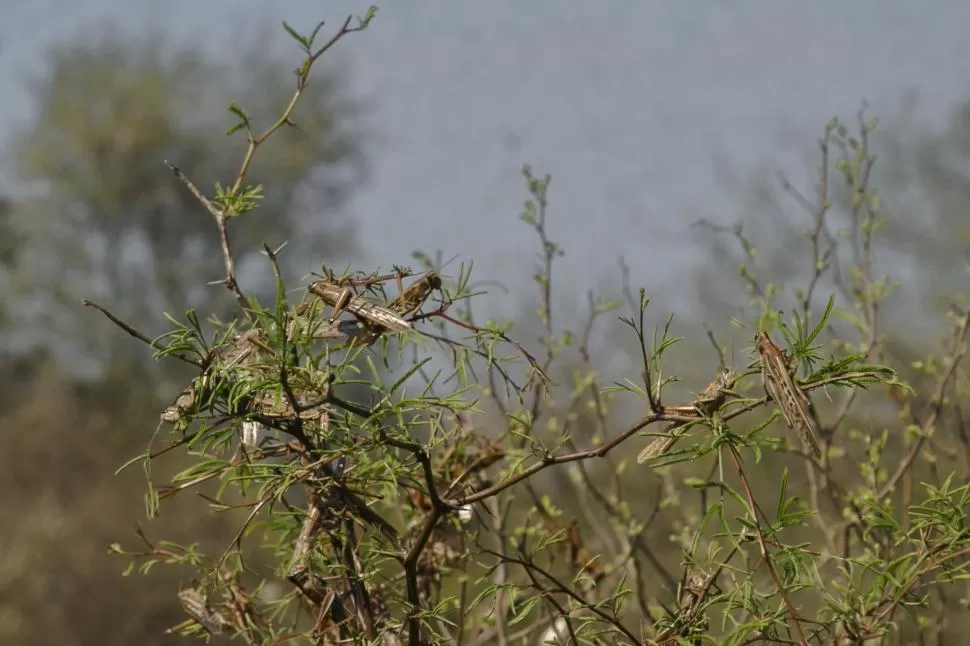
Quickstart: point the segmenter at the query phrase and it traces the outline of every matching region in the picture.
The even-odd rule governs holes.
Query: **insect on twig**
[[[200,393],[207,390],[212,386],[215,372],[241,366],[250,365],[258,360],[261,353],[269,354],[272,352],[267,346],[266,334],[259,329],[253,329],[235,335],[231,343],[208,354],[204,360],[205,369],[199,378],[195,379],[181,392],[173,403],[163,411],[160,417],[163,422],[174,424],[199,411]]]
[[[333,308],[332,324],[342,311],[350,312],[363,322],[369,324],[378,326],[394,332],[401,332],[413,329],[411,324],[400,315],[386,307],[377,304],[361,296],[357,295],[348,287],[325,280],[317,280],[309,286],[309,290],[327,304]]]
[[[698,415],[698,419],[709,415],[721,407],[729,395],[738,396],[731,388],[737,378],[735,371],[726,367],[701,391],[690,405],[665,407],[665,412],[681,413],[691,415]],[[674,431],[689,422],[679,421],[670,425],[666,430],[666,434],[655,438],[642,450],[637,459],[638,463],[642,463],[665,454],[681,436]]]
[[[230,625],[228,621],[209,604],[204,594],[195,588],[188,588],[178,592],[178,597],[183,610],[209,633],[218,635],[222,633],[224,628]]]
[[[406,288],[401,290],[398,296],[386,305],[382,306],[356,295],[346,287],[332,281],[325,280],[317,281],[309,286],[310,291],[334,308],[330,325],[316,334],[317,338],[351,338],[357,343],[371,344],[385,331],[398,332],[412,329],[412,324],[404,318],[419,310],[430,295],[432,291],[441,289],[443,283],[437,273],[430,271]],[[334,319],[344,310],[353,313],[360,321],[361,327],[346,331]]]
[[[440,276],[435,271],[428,271],[425,275],[404,290],[392,301],[387,305],[388,309],[401,316],[408,316],[419,310],[430,295],[432,291],[441,289],[442,283]]]
[[[793,379],[791,362],[784,351],[771,340],[765,331],[760,330],[756,333],[755,344],[760,357],[765,389],[779,408],[789,428],[798,434],[805,448],[817,458],[821,458],[821,448],[811,419],[808,414],[811,403],[808,397]]]

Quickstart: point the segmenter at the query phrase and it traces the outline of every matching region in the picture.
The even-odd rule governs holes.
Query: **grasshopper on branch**
[[[209,353],[205,360],[205,367],[201,375],[195,379],[181,392],[173,403],[163,411],[160,417],[163,422],[174,424],[198,412],[201,401],[211,393],[219,373],[224,373],[238,367],[253,366],[265,355],[271,354],[265,332],[256,328],[234,335],[232,342],[227,345]]]
[[[780,347],[775,344],[763,329],[756,332],[755,345],[760,357],[761,365],[766,392],[777,405],[790,429],[798,434],[805,448],[817,458],[821,458],[821,449],[813,423],[808,413],[811,403],[808,397],[794,380],[792,361]]]
[[[200,591],[194,588],[188,588],[178,592],[178,599],[185,613],[208,632],[215,635],[223,634],[225,628],[232,626],[223,616],[210,605],[205,595]]]
[[[402,290],[396,298],[387,305],[388,309],[402,316],[408,316],[418,311],[433,291],[442,289],[442,282],[440,277],[435,271],[429,271],[406,289]]]
[[[411,330],[413,326],[402,317],[389,309],[356,294],[348,287],[322,280],[318,280],[309,286],[309,290],[324,302],[333,308],[333,315],[330,322],[335,322],[340,313],[344,311],[350,312],[363,322],[381,327],[394,332],[401,332]]]
[[[442,288],[441,278],[434,272],[427,272],[384,307],[353,293],[345,284],[331,280],[320,280],[310,285],[309,291],[334,308],[334,320],[344,309],[358,317],[358,323],[349,320],[333,321],[312,332],[314,339],[370,345],[387,331],[399,332],[413,329],[412,324],[403,318],[419,310],[433,290]],[[273,355],[266,332],[258,329],[252,329],[234,336],[232,342],[206,357],[204,373],[191,383],[161,415],[161,421],[174,424],[198,412],[199,404],[211,391],[216,375],[240,367],[258,368]],[[277,395],[266,393],[250,402],[252,411],[271,416],[284,416],[294,411]],[[299,415],[304,418],[318,418],[324,411],[306,401],[300,392],[297,399],[299,405],[309,406]],[[300,316],[309,307],[304,302],[290,322],[287,331],[288,338],[294,337],[301,324]],[[370,284],[399,277],[401,273],[367,279],[350,279],[347,283],[353,285]],[[319,394],[319,387],[309,387],[309,392]]]
[[[432,270],[399,294],[392,302],[382,306],[354,293],[349,286],[328,280],[317,280],[309,286],[309,291],[333,308],[332,324],[342,311],[350,312],[366,325],[374,327],[381,331],[402,332],[413,329],[412,324],[404,318],[420,308],[433,290],[441,288],[441,278]]]
[[[732,389],[737,377],[736,372],[726,367],[699,393],[690,405],[664,407],[664,411],[698,416],[698,419],[708,416],[722,407],[728,396],[738,396]],[[658,436],[645,447],[638,456],[637,461],[641,464],[649,460],[665,454],[681,436],[675,431],[689,422],[679,421],[668,426],[665,435]]]

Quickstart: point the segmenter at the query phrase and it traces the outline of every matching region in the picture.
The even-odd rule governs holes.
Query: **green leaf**
[[[282,22],[283,27],[289,35],[301,45],[304,50],[309,49],[310,43],[308,39],[298,33],[285,21]],[[322,21],[314,32],[315,36],[317,32],[323,25]]]
[[[238,122],[238,123],[234,125],[227,130],[225,134],[226,136],[230,136],[238,131],[246,128],[246,124],[242,122]]]
[[[364,29],[368,27],[370,23],[375,17],[380,7],[373,5],[371,5],[363,17],[358,16],[357,19],[358,24],[357,29]]]
[[[244,125],[248,128],[250,124],[250,117],[239,105],[234,102],[230,102],[228,109],[241,120]]]
[[[319,22],[310,35],[306,40],[306,45],[308,50],[312,48],[313,43],[315,40],[320,30],[325,26],[325,21]]]
[[[813,328],[812,332],[807,335],[805,339],[805,344],[808,345],[812,343],[818,336],[827,324],[834,306],[834,293],[829,298],[826,307],[821,316],[817,325]]]

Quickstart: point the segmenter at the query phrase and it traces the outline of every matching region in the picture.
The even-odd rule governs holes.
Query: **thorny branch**
[[[225,285],[232,293],[243,312],[248,312],[248,304],[238,284],[236,277],[233,257],[231,251],[227,226],[229,217],[223,210],[214,205],[176,165],[166,161],[166,163],[176,178],[180,180],[215,219],[220,242],[220,246],[226,274],[225,278],[217,282]]]

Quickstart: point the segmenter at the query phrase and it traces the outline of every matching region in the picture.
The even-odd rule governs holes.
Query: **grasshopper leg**
[[[333,324],[342,312],[350,302],[353,294],[349,287],[345,287],[340,294],[333,305],[333,311],[329,323]]]

